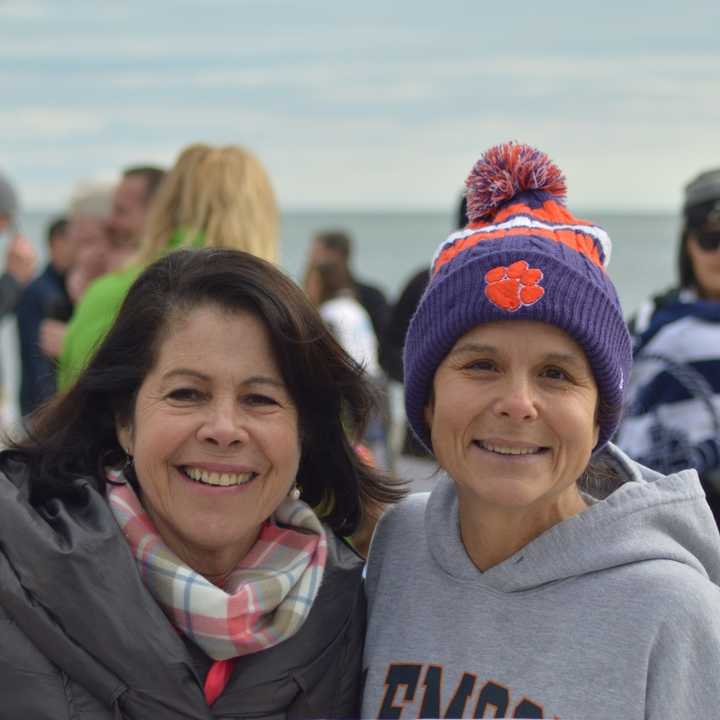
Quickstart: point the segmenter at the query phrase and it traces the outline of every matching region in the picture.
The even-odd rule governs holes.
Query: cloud
[[[47,2],[28,0],[0,0],[0,19],[7,21],[22,21],[47,19],[51,14],[51,9]]]
[[[597,122],[589,110],[586,122],[560,114],[547,121],[547,112],[537,113],[521,104],[494,112],[471,111],[421,117],[416,123],[405,123],[390,112],[345,118],[292,115],[247,109],[242,104],[177,107],[158,104],[100,108],[91,104],[71,110],[44,111],[36,107],[20,109],[17,114],[0,113],[0,133],[17,124],[28,129],[4,156],[4,162],[20,174],[28,204],[48,206],[58,194],[46,195],[47,177],[59,177],[69,186],[75,178],[113,171],[133,162],[171,163],[181,147],[194,140],[243,144],[254,150],[270,170],[284,207],[442,207],[455,194],[475,158],[489,145],[513,138],[538,145],[549,152],[569,176],[573,203],[585,207],[676,207],[681,183],[713,160],[707,155],[716,134],[716,125],[706,122],[689,135],[687,125],[654,116],[652,102],[637,118],[631,111],[611,122]],[[686,108],[680,105],[676,113],[680,117]]]
[[[40,137],[45,141],[51,141],[82,133],[96,133],[102,130],[105,126],[102,115],[97,109],[49,108],[39,105],[33,106],[23,106],[12,109],[0,109],[0,137],[8,138],[12,137],[14,141],[36,140]]]
[[[55,185],[149,157],[168,164],[183,145],[195,140],[248,145],[269,165],[283,203],[295,206],[445,206],[477,154],[494,142],[515,138],[543,146],[572,176],[572,191],[583,205],[675,205],[678,184],[700,164],[711,164],[720,113],[720,56],[709,22],[719,11],[693,5],[675,17],[668,3],[658,0],[652,16],[616,2],[574,13],[575,4],[562,0],[540,17],[518,14],[516,7],[469,5],[452,0],[440,5],[372,0],[360,5],[263,0],[234,3],[212,0],[200,7],[188,0],[170,15],[165,4],[102,4],[0,2],[4,38],[0,46],[2,111],[3,163],[17,170],[29,196],[39,203]],[[562,42],[537,42],[540,37],[562,38]]]

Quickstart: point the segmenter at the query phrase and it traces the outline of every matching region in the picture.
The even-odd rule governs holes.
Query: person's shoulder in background
[[[403,375],[402,352],[406,333],[412,317],[426,288],[429,278],[429,268],[422,268],[411,277],[402,290],[397,300],[390,309],[389,316],[384,335],[380,344],[380,361],[383,368],[390,378],[398,382],[403,382]]]
[[[353,282],[357,299],[360,304],[364,307],[371,319],[376,336],[380,339],[385,329],[388,319],[390,308],[388,301],[383,291],[379,288],[373,285],[360,282],[353,278]]]

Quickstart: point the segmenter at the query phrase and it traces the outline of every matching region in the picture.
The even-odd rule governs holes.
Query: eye
[[[492,371],[497,369],[497,364],[494,360],[487,358],[478,358],[466,363],[463,367],[463,369],[474,371]]]
[[[186,387],[172,389],[166,396],[167,399],[177,402],[193,402],[202,399],[203,395],[200,391],[194,388]]]
[[[542,371],[542,375],[547,378],[552,380],[567,381],[571,381],[572,379],[570,375],[567,371],[560,367],[556,366],[548,366]]]
[[[249,405],[259,407],[278,405],[278,401],[272,397],[262,394],[255,393],[244,396],[244,402]]]

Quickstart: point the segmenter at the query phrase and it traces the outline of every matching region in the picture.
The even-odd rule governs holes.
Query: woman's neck
[[[223,588],[228,577],[238,566],[255,544],[259,536],[262,526],[250,529],[244,537],[238,539],[233,544],[214,549],[198,546],[179,534],[151,509],[146,506],[147,511],[164,543],[184,563],[196,572],[218,587]]]
[[[485,507],[472,496],[458,492],[460,534],[465,549],[474,565],[483,572],[507,559],[548,529],[585,509],[586,504],[574,485],[572,492],[557,498],[556,502],[537,507],[532,506],[524,508],[505,508]]]

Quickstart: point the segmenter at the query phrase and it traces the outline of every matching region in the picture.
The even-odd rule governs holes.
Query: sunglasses
[[[699,247],[704,251],[710,252],[711,251],[716,251],[720,246],[720,230],[709,231],[697,232],[695,235],[696,241]]]

